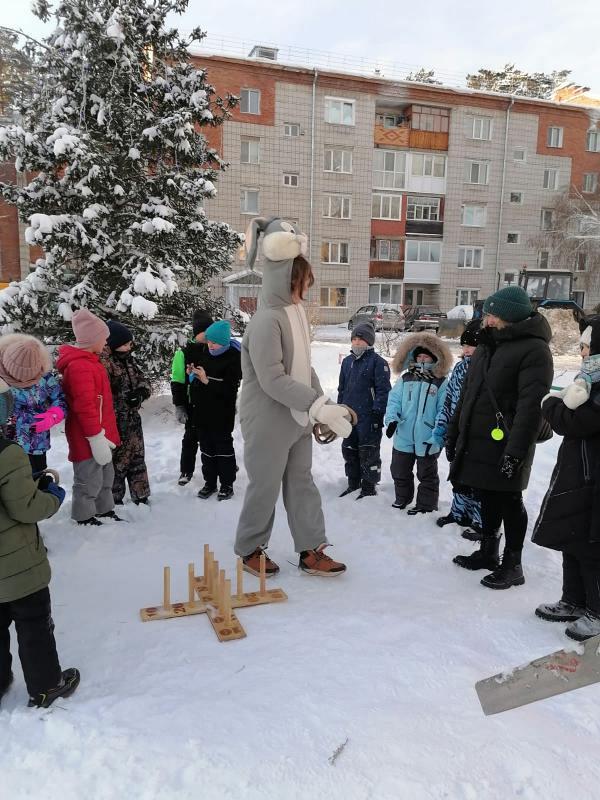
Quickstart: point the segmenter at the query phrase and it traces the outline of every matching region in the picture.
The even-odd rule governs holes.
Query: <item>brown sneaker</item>
[[[260,558],[263,553],[265,556],[265,572],[266,578],[271,577],[278,573],[280,568],[275,562],[271,560],[263,549],[258,548],[251,554],[243,558],[243,570],[260,578]]]
[[[346,565],[335,561],[324,553],[324,548],[321,549],[304,551],[300,554],[299,564],[299,568],[311,575],[316,575],[326,577],[332,577],[340,575],[346,571]]]

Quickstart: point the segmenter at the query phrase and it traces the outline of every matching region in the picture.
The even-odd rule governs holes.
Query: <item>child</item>
[[[171,390],[177,421],[185,426],[184,434],[181,447],[179,485],[183,486],[189,483],[194,474],[198,443],[198,437],[191,420],[190,415],[189,379],[192,367],[202,367],[208,357],[208,350],[205,339],[205,331],[213,322],[212,317],[204,310],[195,310],[192,317],[192,338],[184,347],[177,350],[173,359],[171,374]]]
[[[119,435],[122,443],[113,453],[113,463],[115,474],[112,490],[115,504],[123,505],[126,481],[134,504],[147,504],[150,493],[149,481],[145,460],[145,451],[141,417],[139,412],[142,402],[150,397],[151,387],[132,355],[133,335],[125,325],[110,319],[107,323],[110,333],[101,361],[109,376]]]
[[[209,354],[204,367],[193,367],[190,373],[191,419],[199,440],[205,485],[198,493],[198,498],[207,499],[217,491],[217,479],[220,483],[217,499],[221,501],[231,498],[237,469],[232,434],[234,426],[237,394],[241,379],[241,360],[239,344],[231,338],[230,322],[220,319],[206,329],[205,336]]]
[[[10,625],[14,622],[18,641],[19,655],[29,696],[29,706],[46,708],[58,698],[72,694],[79,683],[79,672],[73,668],[62,671],[56,650],[49,589],[50,569],[44,544],[39,533],[37,523],[54,515],[64,500],[65,491],[47,476],[42,476],[39,485],[34,482],[30,464],[25,453],[17,444],[6,439],[0,439],[0,701],[13,681],[12,658],[10,651]],[[12,410],[13,400],[8,385],[0,379],[0,424],[5,424]]]
[[[100,362],[99,355],[103,350],[109,335],[109,330],[106,324],[84,307],[74,312],[71,323],[76,339],[76,345],[65,344],[60,347],[57,367],[63,375],[63,385],[68,407],[66,426],[66,435],[69,448],[69,459],[73,464],[74,480],[72,510],[72,518],[80,525],[102,525],[101,518],[121,519],[115,514],[112,490],[114,478],[112,452],[120,443],[109,380],[105,369]]]
[[[387,437],[394,436],[391,472],[395,487],[395,501],[392,506],[403,510],[410,503],[414,495],[414,483],[413,468],[416,460],[418,485],[416,505],[409,510],[408,514],[413,515],[438,510],[439,483],[437,459],[441,448],[434,440],[432,434],[436,418],[444,403],[447,385],[446,377],[452,365],[452,357],[448,347],[433,333],[419,333],[407,337],[402,343],[393,360],[392,368],[397,373],[406,370],[398,380],[390,392],[384,423],[387,427]]]
[[[63,420],[66,412],[66,404],[59,377],[52,369],[50,354],[42,342],[35,337],[23,334],[10,334],[0,338],[0,375],[11,387],[14,403],[13,424],[7,425],[7,436],[17,442],[28,456],[34,475],[47,468],[46,453],[50,448],[50,438],[49,429]]]
[[[356,499],[376,495],[376,485],[381,479],[381,466],[380,449],[384,416],[389,393],[391,389],[389,367],[386,361],[374,351],[375,331],[371,323],[356,325],[351,334],[351,353],[343,360],[340,371],[337,402],[353,409],[359,418],[349,437],[343,440],[342,448],[348,485],[340,496],[344,496],[360,488],[360,492]]]
[[[433,436],[440,448],[444,446],[448,425],[457,407],[471,358],[477,346],[481,319],[473,319],[466,327],[460,339],[460,343],[462,347],[462,357],[453,370],[448,383],[446,397],[442,409],[437,418]],[[481,540],[482,530],[480,502],[476,499],[474,490],[468,487],[456,485],[453,489],[453,500],[450,512],[447,516],[438,518],[437,525],[442,527],[453,522],[468,528],[461,534],[464,538],[474,541]]]

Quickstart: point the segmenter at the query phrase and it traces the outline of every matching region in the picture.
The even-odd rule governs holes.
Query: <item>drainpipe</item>
[[[498,288],[500,283],[500,272],[499,261],[501,241],[503,215],[504,195],[506,175],[507,152],[509,127],[510,119],[510,112],[515,100],[512,96],[506,111],[506,119],[502,173],[500,202],[498,224],[497,244],[496,253],[496,268]]]
[[[312,100],[311,119],[311,154],[310,163],[311,167],[310,180],[309,219],[309,241],[308,260],[312,264],[313,242],[313,223],[314,201],[314,184],[315,180],[314,167],[315,143],[315,116],[316,94],[316,89],[318,74],[317,68],[313,68]]]

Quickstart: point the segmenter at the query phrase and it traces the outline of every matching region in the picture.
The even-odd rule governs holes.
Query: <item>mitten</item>
[[[178,423],[185,425],[188,421],[188,415],[187,411],[184,406],[175,406],[175,415]]]
[[[386,429],[386,434],[387,438],[392,438],[397,428],[398,422],[396,421],[391,421],[393,422],[389,423]]]
[[[92,457],[99,465],[103,466],[109,464],[112,460],[112,450],[117,446],[108,440],[103,429],[101,432],[91,437],[87,437],[92,453]]]
[[[53,495],[59,500],[59,507],[63,503],[66,493],[62,487],[50,480],[49,484],[47,486],[43,491]]]
[[[32,426],[36,433],[40,433],[48,430],[63,420],[65,415],[63,411],[60,407],[56,406],[55,407],[51,407],[44,412],[36,415],[34,424]]]
[[[574,410],[585,403],[589,399],[591,390],[591,382],[585,377],[579,375],[571,385],[566,388],[562,398],[564,403],[570,410]]]
[[[500,468],[502,475],[506,478],[510,480],[516,475],[520,468],[522,463],[522,460],[506,453],[503,457]]]
[[[347,408],[334,404],[327,404],[327,398],[323,395],[314,402],[309,411],[309,420],[313,425],[317,422],[325,423],[332,431],[343,438],[347,438],[352,431],[351,416]]]

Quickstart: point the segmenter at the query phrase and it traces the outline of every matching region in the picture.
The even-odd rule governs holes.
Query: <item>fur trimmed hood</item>
[[[418,347],[422,347],[430,351],[436,359],[431,373],[437,378],[445,378],[453,367],[453,357],[448,347],[436,334],[424,332],[409,335],[402,341],[392,361],[392,368],[395,373],[399,374],[410,366],[414,350]]]

